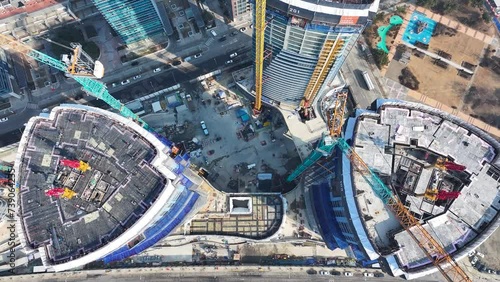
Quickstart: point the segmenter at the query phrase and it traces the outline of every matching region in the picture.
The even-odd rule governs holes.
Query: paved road
[[[243,61],[248,61],[251,49],[247,47],[247,48],[236,47],[235,49],[230,49],[222,54],[214,57],[208,56],[203,56],[188,63],[185,63],[178,67],[172,67],[157,74],[153,74],[151,70],[140,78],[143,79],[135,81],[130,79],[131,83],[124,86],[119,85],[114,88],[109,88],[110,93],[117,99],[122,99],[129,96],[138,97],[172,86],[179,83],[184,83],[201,75],[221,68],[230,67],[238,64]],[[229,54],[234,52],[238,52],[238,56],[232,59],[234,63],[228,64],[224,63],[229,60]]]
[[[251,55],[251,38],[250,32],[242,33],[238,32],[236,36],[227,36],[226,41],[220,42],[216,39],[208,46],[204,45],[188,47],[179,47],[173,46],[174,50],[163,51],[141,58],[138,66],[127,66],[119,70],[108,72],[103,80],[108,86],[110,93],[118,99],[142,96],[173,85],[186,82],[203,74],[219,68],[235,66],[240,62],[249,60]],[[57,78],[59,82],[55,90],[45,89],[45,92],[27,96],[23,100],[25,107],[15,110],[14,114],[9,114],[9,121],[0,124],[0,146],[8,145],[18,141],[20,130],[30,117],[38,115],[43,108],[59,104],[63,102],[71,102],[73,97],[82,92],[78,83],[71,79],[67,79],[60,73]],[[153,73],[152,70],[159,67],[166,69],[164,62],[175,56],[184,57],[201,51],[202,56],[189,62],[185,62],[180,65],[158,73]],[[225,63],[230,60],[229,55],[235,52],[239,53],[231,65]],[[132,82],[124,86],[118,82],[128,79]],[[135,80],[131,78],[140,73],[142,78]],[[111,86],[113,82],[117,83],[116,88]],[[203,42],[209,40],[205,37]],[[232,32],[229,28],[228,33]]]
[[[382,98],[384,93],[377,82],[377,78],[380,78],[380,73],[376,67],[376,66],[369,63],[366,53],[361,50],[360,46],[356,44],[346,59],[342,68],[342,72],[346,79],[347,84],[351,86],[353,98],[358,108],[366,108],[372,104],[372,102],[378,98]],[[366,70],[369,74],[375,87],[372,91],[368,90],[361,73]]]
[[[359,273],[355,277],[336,276],[330,275],[326,276],[318,275],[308,275],[305,270],[297,271],[291,271],[284,267],[280,270],[258,272],[257,270],[251,271],[235,271],[227,270],[221,267],[216,271],[207,268],[207,270],[200,269],[196,272],[190,270],[174,271],[164,271],[163,268],[151,269],[147,268],[137,269],[123,269],[105,273],[93,272],[96,274],[86,273],[79,273],[75,274],[69,273],[45,274],[29,275],[22,277],[22,281],[100,281],[104,282],[113,281],[119,282],[136,281],[233,281],[288,281],[292,282],[315,281],[376,281],[385,282],[402,281],[402,279],[388,276],[381,278],[365,278]],[[437,280],[418,280],[424,282]],[[7,279],[0,278],[0,282]]]

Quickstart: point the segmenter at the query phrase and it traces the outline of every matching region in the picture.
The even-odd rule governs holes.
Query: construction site
[[[488,134],[450,114],[417,103],[378,99],[370,109],[351,109],[348,105],[351,94],[338,70],[357,39],[350,32],[363,30],[369,11],[377,10],[378,2],[366,1],[361,19],[331,17],[338,26],[333,37],[327,27],[310,23],[315,14],[306,19],[293,15],[288,19],[276,10],[271,11],[260,5],[256,5],[255,28],[256,59],[253,79],[243,80],[240,72],[231,74],[242,96],[216,85],[212,88],[203,84],[214,79],[200,78],[203,91],[170,95],[176,110],[154,110],[156,115],[139,114],[111,96],[105,85],[98,80],[105,74],[101,64],[88,59],[77,45],[72,56],[61,62],[4,35],[0,38],[34,60],[45,63],[74,78],[88,92],[111,106],[111,111],[79,105],[63,105],[30,120],[26,125],[14,165],[1,167],[0,184],[16,188],[19,203],[17,221],[20,244],[27,253],[38,251],[43,266],[50,271],[63,271],[80,267],[99,260],[109,265],[138,255],[173,235],[184,243],[215,240],[223,242],[227,248],[218,251],[239,262],[240,256],[229,248],[227,240],[236,240],[238,244],[273,244],[280,241],[293,242],[295,248],[308,245],[316,258],[318,246],[341,257],[340,261],[351,266],[379,268],[390,275],[414,279],[439,271],[447,281],[470,281],[474,280],[457,262],[482,243],[498,228],[500,144]],[[270,77],[299,55],[286,50],[274,56],[266,52],[265,29],[267,18],[274,16],[273,29],[283,29],[290,19],[294,29],[309,27],[327,33],[316,62],[303,60],[300,66],[308,69],[309,74],[300,77],[302,85],[289,95],[283,90],[270,98],[265,96],[282,77]],[[329,265],[327,260],[292,258],[280,250],[261,264],[274,264]],[[184,251],[181,259],[191,261],[215,252],[208,244],[202,244],[190,260]],[[161,109],[161,99],[152,103],[152,108]],[[301,162],[287,163],[298,156]]]

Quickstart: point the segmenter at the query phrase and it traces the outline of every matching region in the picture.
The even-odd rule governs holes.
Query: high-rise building
[[[378,8],[380,0],[297,0],[292,2],[281,0],[267,0],[265,38],[263,84],[263,96],[279,102],[295,106],[299,105],[303,98],[312,102],[317,94],[328,88],[328,84],[332,81],[339,71],[347,55],[366,26],[370,23]]]
[[[244,18],[245,16],[250,14],[251,9],[250,4],[248,0],[230,0],[231,6],[231,12],[232,20],[234,21],[238,21]]]
[[[8,64],[1,60],[0,61],[0,98],[9,97],[13,93],[13,89],[12,84],[9,73],[9,69]]]
[[[151,39],[155,42],[162,38],[166,39],[164,27],[160,18],[157,7],[155,2],[151,0],[92,0],[94,4],[110,25],[120,37],[125,44],[132,44],[147,39]]]

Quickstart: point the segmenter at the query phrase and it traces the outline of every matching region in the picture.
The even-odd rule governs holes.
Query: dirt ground
[[[480,119],[487,123],[500,128],[500,75],[499,75],[487,68],[477,67],[475,77],[472,86],[474,89],[470,91],[465,95],[462,110],[464,112]]]
[[[464,4],[465,0],[457,0],[457,2],[460,2],[457,10],[445,15],[448,18],[459,22],[474,29],[484,33],[493,37],[496,33],[495,25],[491,22],[486,24],[482,19],[482,14],[485,9],[484,7],[480,8],[476,8],[468,6],[469,5]]]
[[[416,77],[420,83],[419,88],[417,91],[446,105],[457,107],[459,106],[464,96],[468,81],[465,79],[457,75],[457,70],[450,66],[447,70],[433,64],[433,59],[427,56],[423,58],[412,56],[408,67]],[[390,64],[389,70],[386,72],[386,77],[395,81],[399,81],[398,77],[400,73],[396,70],[390,70],[394,67],[398,67],[398,64]]]
[[[442,35],[436,36],[431,38],[429,46],[429,51],[437,54],[439,50],[441,50],[451,55],[452,59],[451,60],[459,64],[463,61],[476,65],[478,64],[482,51],[487,45],[483,42],[477,39],[471,37],[463,33],[457,32],[455,36],[451,37],[447,35]]]
[[[500,230],[496,230],[490,238],[488,238],[486,242],[482,244],[478,249],[477,247],[477,251],[484,254],[484,258],[481,259],[489,268],[496,269],[500,270],[500,256],[498,256],[498,246],[500,246]]]

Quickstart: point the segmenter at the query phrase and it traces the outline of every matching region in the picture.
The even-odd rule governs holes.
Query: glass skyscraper
[[[155,1],[150,0],[92,0],[94,4],[110,25],[120,37],[126,45],[137,42],[165,33],[165,31],[159,16]]]
[[[312,102],[315,96],[325,90],[339,71],[347,55],[368,23],[370,23],[378,8],[379,0],[299,0],[293,1],[267,0],[265,40],[265,55],[263,79],[263,96],[275,101],[295,106],[299,105],[303,98]]]

